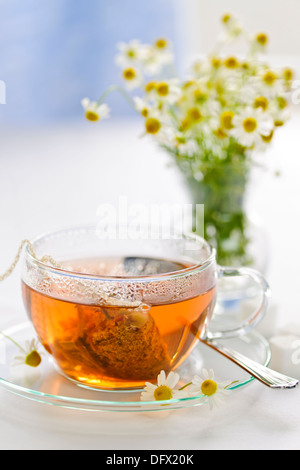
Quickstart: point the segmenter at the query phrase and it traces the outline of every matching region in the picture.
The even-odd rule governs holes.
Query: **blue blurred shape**
[[[53,122],[59,120],[81,119],[82,113],[80,102],[83,97],[97,99],[105,88],[113,83],[120,83],[120,71],[115,64],[116,46],[117,42],[138,39],[145,42],[151,42],[158,37],[167,36],[173,41],[175,49],[179,39],[176,27],[177,15],[176,0],[153,0],[149,3],[138,0],[53,0],[49,1],[33,0],[0,0],[1,15],[0,22],[0,78],[6,85],[6,106],[1,107],[0,119],[2,124],[32,124]],[[123,116],[132,113],[121,97],[114,96],[110,102],[115,115]]]

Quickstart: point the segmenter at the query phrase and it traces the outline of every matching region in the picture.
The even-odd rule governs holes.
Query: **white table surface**
[[[137,123],[108,122],[94,126],[87,123],[44,128],[2,129],[0,133],[0,218],[1,222],[0,241],[0,271],[4,271],[14,256],[21,240],[54,229],[80,223],[97,223],[97,209],[101,203],[117,203],[119,196],[127,196],[129,202],[159,203],[190,202],[175,169],[167,168],[168,158],[160,152],[146,139],[140,139],[141,125]],[[230,396],[223,406],[212,411],[207,406],[175,411],[170,413],[137,414],[93,413],[53,407],[26,400],[0,388],[0,449],[79,449],[132,450],[247,449],[300,449],[300,389],[274,392],[256,381],[249,386]],[[271,257],[267,277],[273,291],[273,301],[279,310],[276,317],[269,320],[270,331],[291,322],[299,322],[299,294],[300,277],[298,267],[300,257],[298,204],[300,192],[299,119],[297,115],[278,136],[273,145],[271,156],[282,170],[282,178],[276,179],[266,176],[263,183],[256,186],[252,201],[268,232]],[[12,277],[0,285],[0,312],[2,329],[27,319],[20,299],[19,266]]]

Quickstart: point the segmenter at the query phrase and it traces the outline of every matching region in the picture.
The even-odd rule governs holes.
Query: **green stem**
[[[239,381],[237,380],[235,381],[234,381],[230,384],[227,386],[223,388],[226,389],[237,383],[239,383]]]
[[[180,388],[179,391],[182,391],[183,390],[193,384],[192,383],[192,382],[189,383]]]
[[[25,353],[25,350],[21,347],[19,343],[18,343],[12,338],[6,335],[2,332],[0,330],[0,334],[15,344],[19,349]]]
[[[133,109],[135,109],[135,105],[133,100],[129,94],[121,87],[117,85],[111,85],[111,86],[107,88],[101,96],[98,101],[98,105],[100,105],[103,103],[107,96],[116,91],[120,93],[125,99]]]

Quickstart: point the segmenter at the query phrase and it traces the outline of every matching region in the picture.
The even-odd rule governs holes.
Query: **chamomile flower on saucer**
[[[14,359],[13,365],[17,366],[18,365],[26,365],[35,368],[39,366],[42,360],[41,355],[42,354],[38,351],[39,347],[39,344],[37,340],[33,339],[32,341],[26,341],[24,349],[20,347],[20,354],[15,356]]]
[[[232,125],[233,127],[230,131],[230,133],[243,147],[250,148],[254,146],[259,146],[262,140],[262,136],[266,136],[270,135],[274,125],[271,117],[260,109],[256,109],[249,107],[244,110],[241,114],[235,115],[232,120]]]
[[[95,122],[108,118],[110,113],[110,110],[107,104],[100,104],[100,105],[96,102],[91,101],[89,98],[84,98],[81,102],[82,105],[85,111],[85,115],[87,120],[94,122]]]
[[[226,388],[233,383],[232,381],[216,382],[214,371],[212,369],[208,371],[205,369],[203,369],[202,374],[203,378],[198,375],[194,376],[192,383],[189,389],[189,395],[193,396],[203,395],[204,396],[200,399],[204,404],[207,400],[211,410],[215,406],[217,406],[222,403],[223,399],[231,392]]]
[[[170,372],[167,377],[165,371],[161,371],[157,378],[157,385],[151,384],[153,383],[146,382],[144,391],[141,394],[141,401],[166,401],[174,399],[187,398],[187,392],[175,389],[180,379],[179,373]]]

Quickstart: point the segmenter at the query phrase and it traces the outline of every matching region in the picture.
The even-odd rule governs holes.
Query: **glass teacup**
[[[26,250],[22,276],[23,294],[26,309],[41,342],[48,353],[52,355],[57,368],[68,378],[83,386],[111,390],[140,388],[147,382],[155,381],[161,370],[168,372],[174,370],[188,358],[200,337],[222,337],[246,334],[263,316],[267,306],[267,285],[259,273],[247,268],[234,269],[218,267],[215,253],[205,240],[193,234],[172,234],[167,236],[145,232],[134,237],[106,236],[100,235],[97,227],[77,227],[42,236],[33,241],[34,257],[32,250]],[[208,332],[216,301],[218,278],[225,276],[235,276],[248,275],[258,287],[261,293],[260,307],[239,325],[224,331]],[[58,264],[54,266],[39,260],[45,255],[50,255]]]

